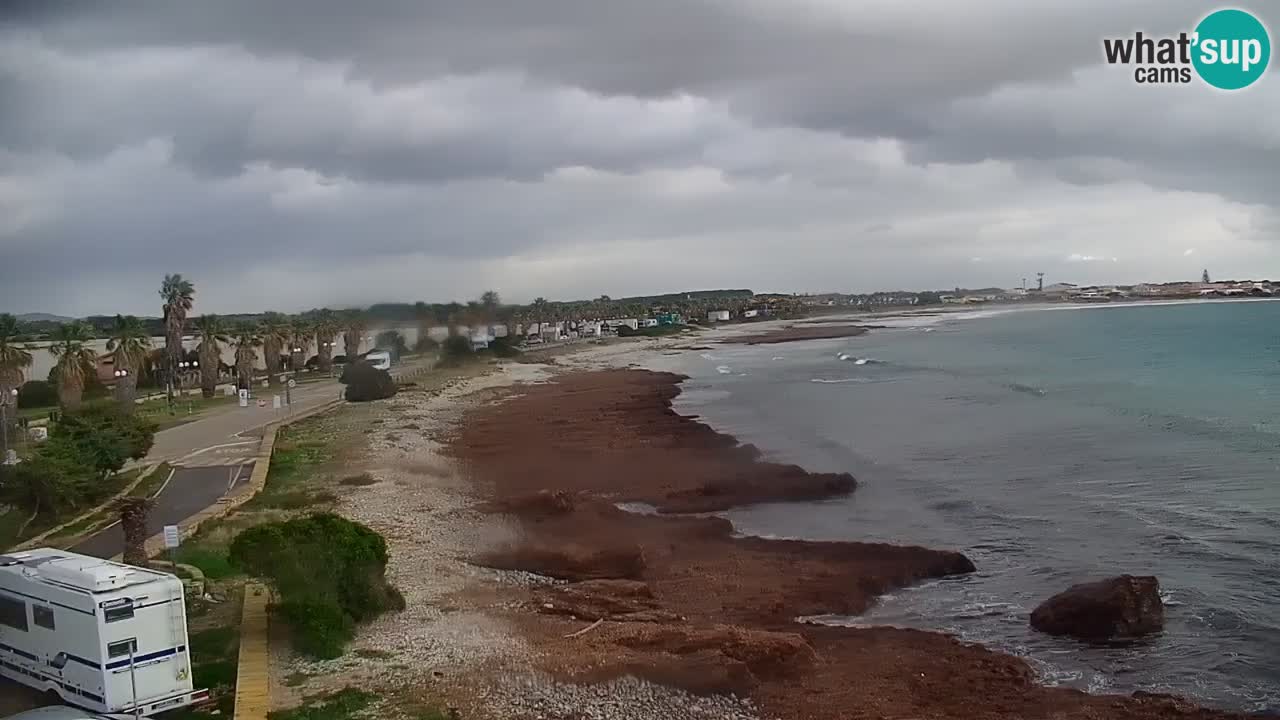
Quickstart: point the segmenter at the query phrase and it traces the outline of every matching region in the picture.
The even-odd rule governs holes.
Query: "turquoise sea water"
[[[875,540],[960,549],[974,560],[980,571],[972,577],[937,582],[895,593],[866,617],[827,619],[839,623],[877,623],[941,629],[1028,657],[1046,682],[1105,692],[1160,691],[1188,695],[1212,705],[1250,711],[1280,710],[1280,302],[1218,303],[1032,310],[982,316],[933,318],[929,324],[877,331],[860,338],[750,347],[728,345],[679,358],[680,369],[691,376],[675,408],[762,447],[774,458],[819,470],[848,470],[862,482],[853,497],[811,506],[775,505],[740,510],[729,515],[743,533],[791,537]],[[1099,648],[1030,631],[1026,617],[1038,602],[1074,583],[1124,572],[1158,576],[1167,604],[1166,632],[1130,646]]]

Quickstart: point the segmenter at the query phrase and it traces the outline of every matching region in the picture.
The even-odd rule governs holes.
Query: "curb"
[[[131,493],[138,485],[155,471],[161,463],[153,463],[142,470],[134,481],[110,498],[76,517],[53,528],[45,531],[13,547],[9,551],[17,551],[29,549],[41,543],[46,539],[55,535],[62,530],[87,518],[107,510],[111,504]]]
[[[178,523],[180,540],[184,541],[196,533],[201,525],[212,520],[221,519],[256,496],[265,486],[277,432],[281,427],[330,410],[346,401],[335,399],[300,413],[285,421],[273,421],[265,426],[264,433],[254,460],[254,467],[246,488],[237,489],[232,496],[224,496],[213,504]],[[149,558],[161,555],[165,550],[164,533],[158,533],[147,539],[144,548]],[[119,562],[122,558],[122,553],[111,558]]]
[[[265,720],[271,707],[270,696],[268,638],[268,612],[269,592],[261,583],[251,582],[244,585],[244,593],[233,720]]]

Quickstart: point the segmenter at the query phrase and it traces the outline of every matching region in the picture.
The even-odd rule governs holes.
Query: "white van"
[[[367,353],[363,359],[375,368],[383,370],[389,370],[392,365],[392,357],[389,352],[380,350],[374,350]]]
[[[176,576],[53,549],[39,549],[0,556],[0,675],[41,691],[52,691],[68,703],[100,713],[134,713],[148,715],[208,700],[208,691],[193,689],[182,583]]]

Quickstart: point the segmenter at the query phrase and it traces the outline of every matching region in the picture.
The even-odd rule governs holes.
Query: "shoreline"
[[[830,543],[738,537],[724,519],[624,512],[615,505],[631,502],[669,511],[709,510],[761,502],[804,502],[857,489],[810,479],[773,486],[767,481],[783,467],[787,478],[815,478],[800,468],[758,462],[758,451],[670,409],[681,376],[636,370],[575,371],[555,377],[550,384],[521,387],[500,403],[468,411],[448,450],[466,469],[476,486],[490,488],[488,511],[517,519],[521,540],[476,557],[482,565],[558,576],[569,583],[530,591],[510,619],[542,653],[538,668],[562,680],[597,682],[630,675],[695,692],[727,692],[750,697],[769,718],[894,717],[1035,717],[1056,712],[1068,717],[1147,718],[1242,718],[1247,716],[1199,708],[1182,699],[1156,695],[1094,696],[1075,690],[1040,686],[1026,661],[933,632],[887,628],[842,628],[800,624],[798,616],[862,613],[885,591],[925,579],[966,571],[967,559],[957,553],[861,543]],[[746,492],[733,493],[733,480],[745,479]],[[583,636],[564,638],[601,618]]]

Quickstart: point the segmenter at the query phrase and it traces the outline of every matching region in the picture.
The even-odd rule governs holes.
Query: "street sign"
[[[164,542],[167,549],[174,549],[180,546],[180,535],[178,525],[166,525],[163,529]]]
[[[247,389],[239,389],[239,407],[248,407],[249,394]]]
[[[273,409],[277,410],[282,408],[282,401],[280,395],[273,395],[272,405]]]
[[[296,387],[296,381],[293,379],[289,379],[288,382],[288,387],[292,388]]]

